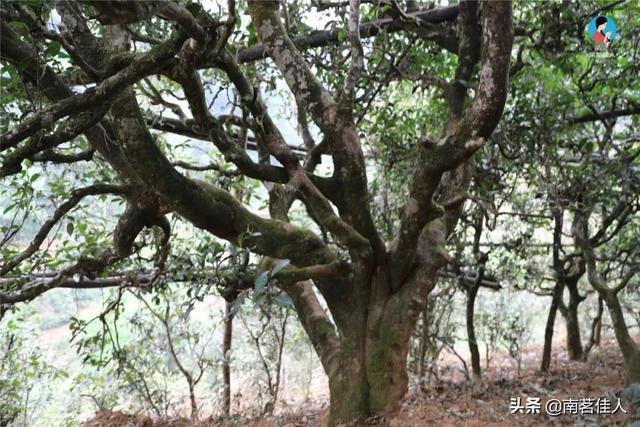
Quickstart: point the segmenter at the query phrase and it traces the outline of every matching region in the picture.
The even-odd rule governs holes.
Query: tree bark
[[[580,332],[580,321],[578,317],[578,308],[582,302],[587,298],[582,296],[578,290],[578,282],[584,273],[584,264],[578,267],[578,272],[566,276],[565,286],[569,292],[569,302],[566,306],[560,303],[560,312],[564,318],[567,329],[567,350],[570,360],[584,360],[584,349]]]
[[[347,421],[363,421],[371,415],[371,411],[369,407],[369,385],[367,381],[364,366],[364,352],[360,349],[353,348],[350,352],[343,352],[341,357],[340,364],[334,373],[329,375],[330,403],[330,412],[328,424],[332,426]]]
[[[543,372],[548,372],[550,367],[552,347],[552,343],[555,323],[556,316],[560,305],[564,288],[564,284],[558,280],[553,288],[552,300],[549,308],[549,312],[545,329],[545,335],[542,359],[540,370]]]
[[[590,338],[584,350],[583,355],[584,360],[586,361],[589,353],[593,346],[600,346],[600,338],[602,321],[603,307],[603,300],[600,295],[598,298],[598,307],[596,315],[592,321]]]
[[[603,301],[601,297],[599,297],[598,304],[598,312],[596,318],[594,319],[593,330],[593,341],[595,346],[600,346],[601,338],[602,323],[603,305]]]
[[[571,304],[567,307],[565,319],[567,334],[567,347],[568,355],[570,360],[578,361],[583,359],[583,349],[578,318],[577,307]]]
[[[472,285],[466,288],[467,292],[466,311],[466,325],[471,358],[472,372],[474,381],[481,381],[481,374],[480,355],[478,347],[474,324],[474,318],[475,302],[479,288],[484,278],[485,266],[487,259],[487,254],[480,253],[480,243],[482,232],[484,215],[479,210],[475,217],[474,227],[475,229],[473,251],[478,257],[478,274]]]
[[[408,340],[405,346],[398,347],[394,345],[390,346],[383,340],[370,345],[371,349],[367,351],[354,347],[342,355],[340,364],[333,375],[329,375],[330,403],[331,407],[328,425],[332,426],[344,423],[360,423],[374,415],[391,415],[398,409],[407,389],[408,381],[406,362],[406,356],[408,349]]]
[[[401,290],[392,294],[386,293],[370,295],[370,299],[346,298],[339,300],[329,297],[339,338],[339,347],[334,351],[330,351],[331,341],[318,345],[318,338],[326,338],[326,332],[321,334],[311,329],[311,325],[305,326],[320,356],[329,379],[331,407],[329,425],[353,422],[361,422],[374,415],[390,415],[398,410],[408,387],[407,359],[412,331],[426,301],[427,296],[433,288],[438,269],[446,261],[432,253],[432,265],[428,268],[421,268]],[[388,263],[382,262],[372,277],[372,282],[352,282],[351,287],[357,289],[390,289]],[[294,305],[300,303],[293,292]],[[303,316],[303,326],[308,318]]]
[[[223,348],[223,412],[226,417],[230,416],[231,410],[231,378],[230,355],[232,347],[233,320],[234,314],[232,310],[232,304],[225,300],[225,318],[224,325]]]
[[[629,357],[625,362],[625,365],[627,373],[627,378],[626,380],[627,384],[640,383],[640,351],[637,351]]]
[[[417,373],[419,382],[423,382],[425,375],[425,361],[429,335],[429,318],[430,320],[429,311],[429,300],[427,300],[424,307],[422,311],[422,325],[418,352],[417,363]]]
[[[621,350],[623,357],[626,375],[626,384],[640,383],[640,349],[631,337],[628,330],[622,309],[617,294],[610,290],[603,293],[603,298],[609,311],[615,335]]]
[[[567,336],[567,349],[570,360],[579,361],[583,360],[584,356],[583,346],[581,340],[581,335],[578,314],[578,310],[579,304],[585,299],[579,295],[577,287],[577,280],[570,280],[566,283],[566,287],[569,292],[569,303],[565,306],[561,306],[561,313],[565,320]]]
[[[474,380],[481,380],[481,374],[480,355],[476,338],[474,324],[474,307],[477,294],[479,287],[479,283],[473,285],[468,291],[466,306],[466,326],[467,330],[472,369]]]

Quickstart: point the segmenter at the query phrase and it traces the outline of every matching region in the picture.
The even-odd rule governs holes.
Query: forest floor
[[[484,374],[484,381],[480,384],[466,381],[457,367],[461,364],[453,358],[450,367],[441,366],[439,380],[433,384],[411,388],[398,414],[388,419],[370,419],[360,425],[399,426],[527,426],[576,425],[621,426],[627,424],[640,413],[640,408],[630,408],[628,403],[621,401],[626,414],[621,409],[610,415],[592,415],[584,414],[552,416],[545,412],[546,402],[551,399],[610,399],[612,412],[616,406],[624,383],[624,371],[619,351],[614,341],[607,341],[600,347],[593,348],[587,363],[569,361],[561,348],[553,354],[551,373],[544,375],[538,371],[540,348],[536,346],[526,350],[522,362],[521,376],[517,375],[513,360],[502,354],[496,356]],[[326,426],[328,411],[327,402],[310,402],[291,411],[272,416],[247,419],[237,416],[230,420],[211,419],[194,424],[185,420],[165,421],[154,421],[147,417],[128,416],[120,412],[99,412],[83,427],[113,427],[127,425],[143,427],[209,427],[238,426],[261,427],[284,426]],[[520,398],[523,405],[527,403],[527,398],[540,398],[541,410],[539,414],[510,413],[511,398]]]

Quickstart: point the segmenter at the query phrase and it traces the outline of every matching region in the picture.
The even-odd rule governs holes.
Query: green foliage
[[[0,323],[0,425],[8,425],[12,423],[22,423],[26,425],[30,423],[31,417],[29,411],[33,412],[32,406],[37,404],[43,385],[50,381],[68,377],[67,372],[53,367],[47,363],[35,341],[36,333],[32,319],[36,314],[28,310],[22,310],[16,313],[6,315]]]
[[[100,407],[111,408],[123,406],[133,412],[146,410],[164,418],[180,415],[180,407],[188,401],[189,395],[186,379],[180,367],[187,370],[197,382],[204,377],[210,390],[216,390],[218,380],[214,369],[222,358],[217,344],[219,317],[215,310],[206,310],[212,301],[194,303],[184,290],[179,291],[167,288],[154,296],[153,301],[146,295],[138,293],[127,293],[116,306],[110,305],[104,315],[88,322],[74,318],[70,325],[78,353],[82,358],[85,368],[74,379],[74,388],[93,397]]]
[[[276,260],[271,266],[270,269],[262,272],[256,277],[253,295],[253,301],[258,305],[272,302],[283,308],[293,307],[290,297],[276,287],[274,276],[279,272],[290,264],[290,260]]]

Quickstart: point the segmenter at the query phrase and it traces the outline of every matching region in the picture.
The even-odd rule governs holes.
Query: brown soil
[[[415,387],[409,392],[401,409],[396,416],[386,419],[379,418],[367,420],[359,425],[375,425],[395,427],[428,426],[529,426],[574,425],[621,426],[640,416],[640,408],[631,408],[627,402],[622,402],[627,414],[620,411],[612,415],[565,415],[554,417],[544,414],[544,404],[550,399],[608,398],[615,408],[620,391],[624,386],[624,375],[622,361],[615,342],[607,342],[603,347],[594,349],[587,363],[568,361],[564,352],[559,351],[554,354],[551,373],[542,376],[537,370],[537,358],[532,357],[526,358],[520,378],[515,375],[511,361],[502,355],[491,361],[494,367],[486,372],[484,382],[480,384],[457,380],[454,373],[459,368],[451,369],[449,378],[441,377],[437,384]],[[211,419],[197,423],[190,423],[186,420],[160,421],[146,417],[126,415],[120,412],[99,411],[84,427],[118,427],[122,426],[157,427],[173,426],[177,427],[242,426],[259,427],[292,426],[326,426],[328,411],[326,402],[317,402],[301,406],[294,411],[267,418],[246,419],[238,415],[229,420]],[[521,397],[523,404],[529,397],[541,399],[542,414],[509,414],[510,398]]]

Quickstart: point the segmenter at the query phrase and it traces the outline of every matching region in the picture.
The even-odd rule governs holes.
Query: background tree
[[[567,333],[567,348],[570,359],[581,360],[584,356],[578,309],[591,291],[585,280],[585,261],[571,231],[572,205],[578,192],[603,192],[591,197],[604,203],[612,189],[606,181],[593,179],[588,174],[597,173],[615,174],[616,168],[628,169],[631,165],[621,163],[619,144],[637,131],[638,100],[636,79],[631,76],[637,64],[626,55],[635,49],[638,40],[633,33],[619,40],[615,53],[608,57],[605,69],[593,51],[594,47],[584,40],[584,21],[596,13],[609,14],[624,23],[630,10],[614,10],[614,4],[555,4],[543,11],[534,6],[522,9],[523,15],[535,19],[533,14],[544,17],[545,24],[537,28],[531,28],[518,46],[518,57],[514,66],[509,101],[501,131],[494,136],[504,160],[499,165],[511,172],[505,180],[532,190],[529,197],[516,204],[514,196],[507,198],[522,221],[531,225],[531,235],[552,229],[548,254],[550,268],[532,274],[533,284],[550,281],[554,286],[534,292],[551,295],[541,366],[542,371],[549,370],[553,333],[557,310],[564,316]],[[612,204],[606,210],[615,217],[629,206],[626,197],[616,209]],[[542,247],[537,256],[546,256]],[[633,153],[633,148],[628,144],[625,149]],[[621,196],[616,187],[613,194]]]

